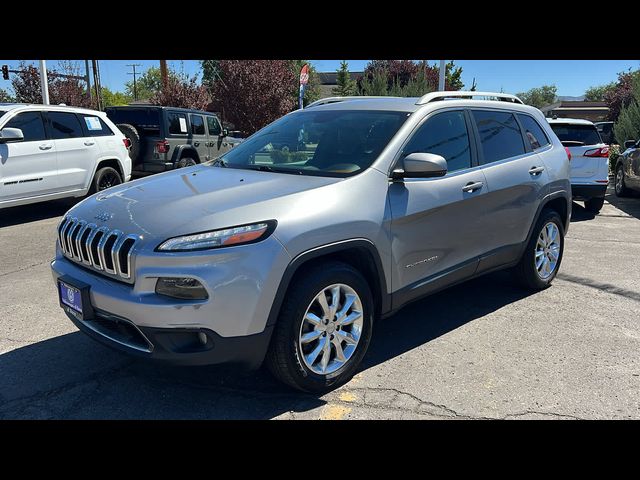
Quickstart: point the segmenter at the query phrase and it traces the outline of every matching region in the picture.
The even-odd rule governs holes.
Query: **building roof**
[[[337,85],[337,72],[318,72],[319,81],[321,85]],[[350,74],[351,80],[358,81],[364,74],[364,72],[349,72]]]

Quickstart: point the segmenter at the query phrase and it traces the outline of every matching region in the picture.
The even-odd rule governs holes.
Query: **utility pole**
[[[165,60],[160,60],[160,65],[161,77],[163,89],[166,88],[168,81],[168,74],[167,61]]]
[[[87,87],[87,95],[90,102],[91,102],[92,97],[91,88],[89,64],[89,60],[85,60],[85,80]]]
[[[137,89],[136,80],[137,76],[136,67],[143,66],[140,64],[129,64],[125,65],[128,66],[132,67],[133,71],[134,72],[129,72],[127,73],[133,75],[133,85],[134,101],[138,100],[137,99]]]
[[[102,110],[101,93],[101,88],[99,76],[99,71],[98,64],[97,60],[92,60],[92,65],[94,81],[94,86],[96,90],[96,107],[98,110]]]
[[[46,60],[40,60],[40,69],[41,83],[42,101],[44,105],[49,105],[48,79],[47,77]]]
[[[446,69],[445,60],[440,60],[439,77],[439,85],[438,90],[440,91],[444,91],[445,89],[445,73]]]

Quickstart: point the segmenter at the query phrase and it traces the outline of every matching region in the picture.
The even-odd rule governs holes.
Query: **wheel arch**
[[[124,169],[119,159],[114,157],[108,157],[99,159],[96,163],[96,166],[91,176],[88,188],[90,189],[96,174],[101,168],[106,167],[111,167],[117,170],[121,177],[123,182],[125,182],[125,178]]]
[[[380,256],[373,242],[366,239],[351,239],[330,244],[311,249],[299,254],[289,263],[282,277],[267,320],[267,326],[274,325],[277,321],[287,291],[297,275],[299,275],[312,266],[331,260],[337,260],[348,264],[355,268],[363,275],[371,290],[374,303],[376,316],[391,311],[391,296],[387,291],[385,274]]]
[[[192,145],[187,144],[183,144],[176,147],[174,151],[173,157],[173,161],[174,165],[181,159],[187,156],[191,157],[200,165],[201,161],[197,151]]]
[[[534,228],[538,221],[542,212],[546,209],[552,209],[560,215],[563,225],[565,233],[568,230],[571,218],[571,195],[567,195],[567,193],[563,191],[550,194],[541,201],[530,227],[526,240],[523,245],[523,250],[529,242],[534,232]]]

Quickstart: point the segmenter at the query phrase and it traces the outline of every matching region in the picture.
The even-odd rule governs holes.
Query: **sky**
[[[582,96],[588,87],[616,81],[617,73],[630,69],[640,69],[640,60],[455,60],[455,64],[463,68],[462,80],[466,86],[470,87],[475,77],[478,91],[503,91],[507,93],[518,93],[546,84],[556,84],[558,96]],[[126,64],[141,64],[136,69],[142,72],[151,66],[159,66],[159,60],[104,60],[99,63],[102,85],[114,91],[122,91],[126,82],[132,80],[132,75],[128,74],[133,69]],[[200,71],[199,61],[194,60],[169,60],[169,67],[193,75]],[[339,66],[341,60],[309,60],[318,71],[335,71]],[[362,71],[369,60],[348,60],[350,71]],[[16,69],[19,62],[15,60],[0,60],[0,65],[8,64],[10,69]],[[0,80],[0,88],[10,89],[10,81]],[[55,67],[57,60],[47,60],[48,67]],[[78,62],[81,66],[84,71],[84,62]],[[431,64],[437,60],[429,60]]]

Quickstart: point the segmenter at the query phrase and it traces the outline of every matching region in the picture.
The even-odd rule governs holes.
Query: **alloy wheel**
[[[547,280],[555,272],[560,256],[561,240],[559,228],[554,222],[548,222],[542,229],[538,237],[535,249],[535,255],[534,259],[536,271],[542,280]]]

